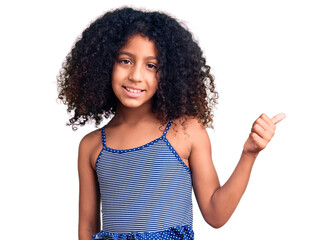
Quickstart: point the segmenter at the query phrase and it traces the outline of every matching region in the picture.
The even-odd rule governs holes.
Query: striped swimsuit
[[[132,239],[141,240],[177,240],[181,239],[188,240],[194,239],[194,234],[192,228],[193,219],[192,206],[192,188],[191,171],[185,164],[171,145],[166,137],[167,132],[172,124],[170,120],[163,133],[162,136],[142,146],[130,149],[120,150],[114,149],[107,147],[104,127],[101,129],[103,148],[96,162],[96,170],[101,194],[103,230],[93,236],[92,239],[97,239],[128,240]]]

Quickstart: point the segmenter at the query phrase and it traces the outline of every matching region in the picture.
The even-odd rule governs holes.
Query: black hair
[[[158,88],[152,102],[152,109],[157,115],[159,120],[163,123],[180,117],[191,116],[198,118],[205,126],[212,127],[213,116],[212,109],[217,102],[218,95],[214,87],[214,78],[210,72],[210,68],[207,64],[199,45],[193,38],[192,34],[174,18],[162,12],[150,12],[126,8],[121,8],[106,13],[93,22],[84,31],[68,55],[57,78],[58,82],[59,99],[68,106],[67,112],[73,112],[73,116],[69,119],[69,123],[73,128],[79,125],[83,126],[88,120],[95,120],[95,125],[99,125],[103,118],[108,118],[116,113],[118,100],[114,94],[111,85],[111,75],[118,51],[132,35],[140,34],[147,37],[154,42],[159,53],[158,62],[158,70],[160,74],[158,81]]]

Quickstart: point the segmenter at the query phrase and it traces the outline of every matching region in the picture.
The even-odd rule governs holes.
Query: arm
[[[97,179],[95,170],[92,166],[92,145],[94,146],[92,139],[92,133],[83,138],[80,144],[79,149],[78,165],[79,181],[79,223],[78,230],[79,240],[91,240],[92,235],[100,231],[100,204],[99,191]]]
[[[202,214],[205,220],[213,227],[218,228],[224,225],[231,216],[238,204],[247,186],[250,176],[253,164],[259,152],[264,149],[273,136],[275,129],[275,124],[284,119],[285,115],[280,114],[271,119],[264,114],[255,121],[248,139],[244,145],[241,157],[232,175],[224,185],[220,187],[219,179],[212,163],[210,142],[205,129],[196,129],[192,131],[192,135],[197,139],[192,145],[192,149],[190,159],[194,191]]]

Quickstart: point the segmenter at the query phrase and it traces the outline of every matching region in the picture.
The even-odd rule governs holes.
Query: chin
[[[146,107],[151,107],[151,103],[147,102],[146,103],[142,102],[141,102],[125,101],[120,103],[123,104],[121,105],[127,108],[135,108],[133,109],[137,108]]]

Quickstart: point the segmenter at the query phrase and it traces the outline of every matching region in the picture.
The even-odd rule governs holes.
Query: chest
[[[136,129],[127,129],[129,128],[121,129],[115,129],[105,130],[105,134],[106,146],[113,149],[120,150],[132,149],[144,146],[157,140],[163,136],[164,129],[161,129],[157,127],[148,127],[150,128]],[[165,136],[180,158],[189,169],[189,158],[191,150],[191,145],[189,140],[189,136],[184,132],[180,130],[176,131],[173,129],[171,129],[165,133]]]

